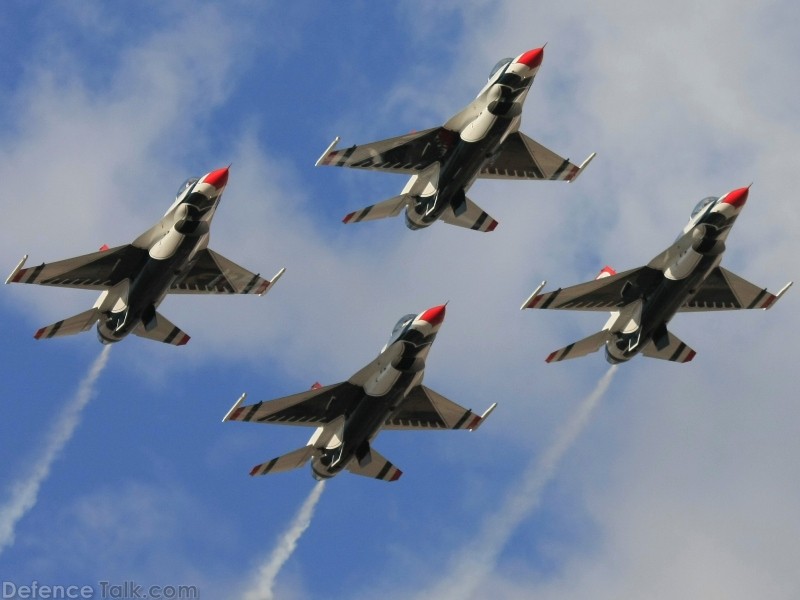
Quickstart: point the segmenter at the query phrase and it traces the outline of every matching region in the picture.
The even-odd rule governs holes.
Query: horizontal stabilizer
[[[687,345],[671,332],[665,331],[665,337],[659,340],[660,349],[653,340],[648,341],[644,346],[642,350],[642,355],[649,357],[681,363],[685,363],[691,361],[694,357],[696,353],[692,348]]]
[[[484,232],[489,232],[494,230],[498,224],[498,222],[471,200],[464,196],[464,201],[455,211],[452,206],[448,206],[442,214],[441,220],[449,224]]]
[[[398,480],[401,476],[402,472],[383,456],[373,449],[369,449],[370,460],[364,462],[362,467],[358,460],[352,460],[346,467],[350,472],[354,474],[390,482]]]
[[[392,198],[350,213],[343,218],[343,223],[347,224],[368,221],[397,216],[406,205],[411,201],[408,195],[402,194]]]
[[[294,451],[255,466],[250,473],[251,476],[263,475],[287,471],[302,467],[305,464],[313,457],[315,450],[314,446],[305,446]]]
[[[581,357],[599,350],[609,339],[609,331],[605,330],[601,331],[553,352],[547,357],[546,362],[557,362],[569,359]]]
[[[92,327],[96,323],[100,316],[100,312],[97,308],[93,308],[79,314],[40,329],[33,335],[37,339],[46,339],[76,334],[86,331]]]
[[[185,345],[191,337],[172,323],[161,314],[156,311],[154,321],[150,321],[147,328],[141,323],[135,327],[131,332],[137,336],[153,340],[178,346]]]

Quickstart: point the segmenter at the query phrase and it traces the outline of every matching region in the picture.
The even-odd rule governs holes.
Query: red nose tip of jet
[[[440,305],[427,310],[420,316],[420,320],[424,320],[434,326],[438,326],[443,322],[445,315],[445,305]]]
[[[524,64],[531,69],[537,68],[541,65],[543,58],[543,54],[544,48],[537,48],[526,52],[520,56],[517,62]]]
[[[738,209],[744,206],[748,197],[749,191],[749,187],[744,187],[732,191],[727,194],[722,202],[732,205]]]
[[[229,167],[225,167],[214,171],[210,173],[204,178],[204,182],[209,184],[213,186],[218,189],[222,188],[227,184],[229,172]]]

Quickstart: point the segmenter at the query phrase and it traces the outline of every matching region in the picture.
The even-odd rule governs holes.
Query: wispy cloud
[[[95,385],[107,362],[111,347],[106,345],[92,364],[72,400],[65,408],[45,441],[42,455],[35,461],[31,472],[12,485],[11,499],[0,510],[0,553],[14,543],[16,526],[19,520],[35,506],[41,486],[49,475],[53,464],[71,438],[81,419],[83,411],[95,393]]]
[[[481,584],[494,569],[500,554],[517,528],[540,504],[545,486],[551,481],[562,458],[582,432],[599,401],[607,391],[617,367],[611,366],[592,391],[578,406],[557,434],[553,442],[539,458],[531,462],[523,474],[521,485],[511,490],[497,511],[485,520],[481,531],[471,544],[458,555],[449,573],[432,589],[426,591],[419,597],[432,598],[450,598],[462,600],[471,597]]]
[[[279,539],[277,544],[268,558],[259,569],[251,588],[244,593],[243,600],[272,600],[274,596],[273,589],[275,581],[282,567],[291,556],[296,548],[298,541],[310,524],[317,504],[324,489],[325,481],[319,481],[314,487],[302,505],[291,524]]]

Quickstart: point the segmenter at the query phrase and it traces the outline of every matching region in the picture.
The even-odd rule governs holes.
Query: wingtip
[[[532,293],[525,301],[521,306],[520,309],[521,310],[534,307],[540,291],[543,289],[546,284],[546,280],[544,280]]]
[[[477,431],[479,428],[495,409],[497,406],[497,402],[493,402],[484,412],[477,420],[477,422],[470,426],[469,429],[471,431]]]
[[[596,156],[596,152],[593,152],[588,156],[578,168],[573,177],[569,179],[569,184],[575,181]]]
[[[10,275],[6,278],[5,283],[8,284],[12,282],[16,282],[29,255],[25,254]]]
[[[322,154],[316,162],[315,166],[325,165],[328,164],[325,160],[332,151],[333,151],[340,140],[340,136],[336,136],[332,142]]]
[[[282,277],[286,270],[284,266],[274,275],[272,279],[263,282],[259,289],[257,290],[257,294],[259,297],[262,296],[268,292],[278,280]]]
[[[246,399],[247,395],[246,393],[242,393],[242,394],[222,419],[222,423],[228,421],[236,410],[240,407],[241,403]]]
[[[768,303],[764,306],[764,310],[767,310],[773,307],[777,302],[793,284],[793,281],[789,281],[779,292],[769,299]]]

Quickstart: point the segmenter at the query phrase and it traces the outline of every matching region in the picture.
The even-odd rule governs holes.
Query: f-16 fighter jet
[[[640,352],[645,356],[683,363],[693,360],[696,352],[667,329],[667,324],[676,312],[770,308],[793,285],[790,281],[776,296],[720,266],[728,233],[748,199],[749,188],[739,188],[721,197],[707,197],[697,204],[688,223],[674,243],[645,266],[619,273],[608,267],[604,268],[595,280],[551,292],[540,294],[544,281],[520,308],[557,309],[596,311],[612,310],[611,317],[601,331],[551,353],[545,361],[552,362],[579,357],[594,352],[605,344],[607,361],[614,364],[626,361]]]
[[[112,248],[105,246],[97,252],[35,267],[23,268],[26,254],[6,281],[99,290],[103,292],[90,310],[37,330],[34,337],[38,339],[69,335],[89,330],[96,322],[99,339],[104,344],[116,343],[130,333],[174,345],[187,344],[189,336],[155,310],[168,293],[227,294],[239,293],[264,295],[283,273],[283,268],[269,281],[243,268],[208,248],[209,228],[228,179],[228,168],[221,168],[198,178],[190,178],[179,188],[175,201],[161,220],[129,244]]]
[[[387,481],[395,481],[402,475],[401,471],[371,447],[371,440],[383,429],[413,430],[460,429],[476,430],[497,405],[493,404],[480,416],[458,405],[422,384],[426,358],[445,316],[445,305],[431,308],[419,315],[405,315],[396,324],[389,340],[377,358],[344,382],[322,387],[316,384],[311,390],[279,399],[241,407],[243,394],[222,420],[318,427],[305,447],[253,467],[250,475],[261,475],[299,468],[310,460],[313,477],[319,480],[331,478],[344,469],[356,474]]]
[[[399,196],[348,214],[343,220],[345,224],[395,216],[405,207],[406,223],[411,230],[426,227],[438,219],[450,224],[481,231],[492,231],[498,223],[466,196],[466,192],[477,177],[503,179],[564,180],[573,182],[595,154],[590,155],[579,168],[519,131],[523,104],[543,58],[543,47],[523,53],[515,59],[502,59],[492,70],[488,82],[469,105],[449,120],[443,126],[342,150],[335,150],[338,136],[315,164],[350,167],[407,174],[412,176]]]

